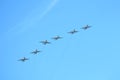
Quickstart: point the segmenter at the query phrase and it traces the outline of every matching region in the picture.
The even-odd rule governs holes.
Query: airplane
[[[57,40],[63,38],[59,36],[56,36],[51,39]]]
[[[36,49],[36,50],[30,53],[35,54],[36,54],[40,52],[42,52]]]
[[[19,61],[25,62],[26,60],[30,60],[28,58],[24,57],[23,58],[18,60]]]
[[[92,26],[86,25],[86,26],[81,28],[82,29],[86,30]]]
[[[52,43],[50,42],[49,42],[46,40],[39,42],[43,44],[45,45],[48,44]]]
[[[78,32],[78,31],[74,29],[75,30],[73,30],[67,33],[73,34]]]

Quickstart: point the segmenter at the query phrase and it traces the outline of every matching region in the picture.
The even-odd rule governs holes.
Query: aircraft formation
[[[44,45],[50,44],[52,43],[47,40],[44,40],[39,42]],[[35,50],[31,52],[30,53],[35,55],[41,52],[42,52],[42,51],[35,49],[37,50]],[[74,34],[80,31],[73,29],[73,30],[66,33],[70,34]],[[62,39],[63,37],[57,35],[57,36],[51,38],[51,39],[56,40]],[[24,62],[30,59],[28,58],[24,57],[18,60],[19,61]],[[87,25],[79,29],[88,30],[86,29],[91,28],[91,26]]]

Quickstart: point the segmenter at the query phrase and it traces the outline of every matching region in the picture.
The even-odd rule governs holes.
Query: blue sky
[[[0,37],[1,35],[0,44],[1,56],[0,61],[1,65],[0,70],[0,80],[120,80],[120,50],[120,36],[119,38],[120,30],[120,23],[119,25],[120,17],[120,1],[118,0],[79,0],[19,0],[21,1],[13,0],[0,0]],[[42,50],[42,52],[36,55],[29,54],[35,49]],[[61,40],[55,41],[51,39],[53,37],[57,35],[59,35],[63,37]],[[43,40],[47,40],[52,43],[48,45],[43,45],[38,42]],[[93,27],[89,29],[84,31],[84,30],[79,29],[87,24]],[[16,61],[24,56],[30,59],[25,62]],[[73,35],[66,33],[74,29],[78,30],[79,32]]]

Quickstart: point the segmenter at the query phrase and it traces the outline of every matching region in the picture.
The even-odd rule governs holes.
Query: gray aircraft
[[[59,36],[56,36],[51,39],[57,40],[63,38]]]
[[[73,34],[78,32],[78,31],[74,29],[75,30],[73,30],[67,33]]]
[[[39,42],[43,44],[45,45],[48,44],[52,43],[50,42],[49,42],[46,40]]]
[[[81,28],[81,29],[86,30],[92,26],[86,25],[86,26]]]
[[[36,49],[36,50],[30,53],[35,54],[39,54],[37,53],[42,52]]]
[[[24,57],[18,60],[19,61],[25,62],[26,60],[30,60],[28,58]]]

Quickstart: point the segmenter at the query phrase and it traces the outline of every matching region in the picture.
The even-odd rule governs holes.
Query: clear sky
[[[120,0],[0,0],[0,57],[1,55],[0,62],[0,80],[120,80]],[[52,43],[48,45],[43,45],[38,42],[43,40],[47,40]],[[57,35],[64,37],[57,41],[52,40],[51,38]],[[36,49],[43,51],[37,55],[29,54]],[[93,26],[87,30],[79,29],[87,24]],[[66,33],[74,29],[78,30],[79,32],[73,35]],[[19,59],[25,57],[30,59],[25,62],[18,61]]]

